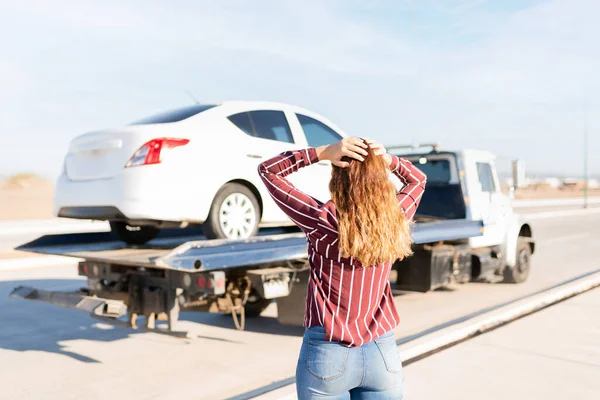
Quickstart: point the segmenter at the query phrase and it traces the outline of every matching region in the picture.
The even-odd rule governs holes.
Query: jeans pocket
[[[402,373],[402,361],[399,355],[395,339],[393,336],[391,338],[375,339],[375,342],[380,352],[386,367],[387,371],[393,373]]]
[[[337,343],[320,340],[310,339],[308,345],[307,358],[306,363],[308,371],[317,378],[323,380],[330,380],[342,376],[344,372],[349,352],[348,348]]]

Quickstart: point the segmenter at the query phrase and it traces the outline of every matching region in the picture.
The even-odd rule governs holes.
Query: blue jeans
[[[306,329],[297,365],[296,376],[297,395],[299,400],[314,399],[344,399],[401,400],[403,396],[403,387],[404,379],[402,371],[402,363],[398,353],[394,335],[392,331],[388,332],[379,338],[362,346],[349,348],[338,343],[325,340],[325,329],[319,326]]]

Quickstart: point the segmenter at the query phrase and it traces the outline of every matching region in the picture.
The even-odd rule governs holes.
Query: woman
[[[411,255],[410,224],[425,188],[425,175],[407,160],[387,154],[382,146],[368,139],[347,138],[331,145],[286,152],[266,161],[259,166],[259,174],[275,202],[307,235],[310,270],[304,325],[306,329],[296,371],[298,399],[401,399],[403,391],[402,365],[397,351],[393,330],[399,322],[388,278],[393,262]],[[323,203],[295,188],[285,177],[301,168],[309,166],[322,160],[330,160],[333,166],[330,184],[331,200]],[[404,185],[398,194],[388,176],[389,171],[397,176]]]

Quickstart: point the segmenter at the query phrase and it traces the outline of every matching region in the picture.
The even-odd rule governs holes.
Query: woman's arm
[[[360,154],[368,154],[363,148],[367,147],[359,139],[347,138],[331,145],[299,150],[287,151],[261,163],[258,168],[258,173],[274,201],[285,214],[304,231],[315,229],[321,213],[322,202],[299,190],[287,180],[286,176],[296,171],[300,168],[306,167],[321,160],[329,160],[335,165],[343,167],[345,163],[341,161],[342,156],[347,156],[362,160]]]
[[[377,155],[383,156],[393,174],[398,177],[404,186],[397,194],[397,198],[400,205],[404,211],[408,219],[412,219],[415,213],[425,189],[426,181],[426,175],[409,161],[405,158],[400,158],[396,156],[388,154],[384,147],[381,144],[370,139],[366,139],[367,142]]]
[[[406,158],[400,158],[393,155],[389,155],[390,159],[389,166],[392,173],[397,176],[404,186],[397,194],[398,200],[408,219],[413,218],[424,192],[426,183],[426,175]]]
[[[300,191],[285,178],[289,174],[296,171],[300,168],[308,166],[319,161],[316,148],[308,148],[308,149],[289,151],[280,154],[260,164],[258,168],[258,173],[274,201],[285,214],[304,231],[314,229],[318,220],[321,204],[318,200]]]

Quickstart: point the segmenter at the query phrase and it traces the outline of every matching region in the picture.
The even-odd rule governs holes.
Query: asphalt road
[[[24,284],[45,288],[68,290],[82,285],[72,266],[0,273],[0,315],[3,323],[0,327],[0,346],[2,398],[87,399],[123,398],[134,399],[215,399],[226,398],[293,375],[297,355],[301,342],[302,329],[280,326],[274,317],[276,311],[274,305],[268,309],[263,317],[248,321],[246,332],[235,331],[230,317],[196,313],[183,313],[180,328],[197,332],[200,338],[192,340],[184,340],[153,333],[144,333],[103,324],[80,312],[49,305],[7,298],[12,287]],[[401,323],[396,332],[397,338],[413,334],[462,315],[530,293],[584,273],[600,269],[600,258],[597,252],[600,233],[600,213],[532,221],[538,244],[530,280],[520,285],[474,283],[424,294],[399,294],[395,297],[401,316]]]

